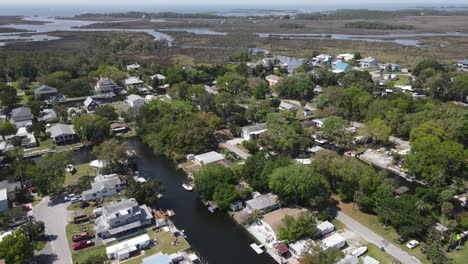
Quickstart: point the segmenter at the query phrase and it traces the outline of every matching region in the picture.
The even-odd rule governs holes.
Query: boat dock
[[[262,254],[264,251],[263,252],[262,247],[264,247],[263,243],[262,245],[257,245],[256,243],[252,243],[251,245],[250,243],[250,247],[258,254]]]

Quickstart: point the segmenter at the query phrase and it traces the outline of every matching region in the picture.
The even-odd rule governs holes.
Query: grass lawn
[[[75,172],[76,173],[72,174],[68,172],[65,173],[65,177],[64,186],[73,185],[76,181],[77,183],[78,179],[84,176],[94,176],[95,172],[94,171],[90,166],[88,162],[84,164],[78,165],[75,166]]]
[[[149,237],[156,241],[156,245],[144,251],[143,255],[128,260],[123,263],[130,264],[138,264],[142,263],[142,259],[160,252],[168,254],[171,254],[188,249],[189,245],[187,241],[182,237],[179,237],[178,242],[175,246],[171,244],[172,240],[172,236],[170,232],[157,232],[152,231],[148,232]]]
[[[452,263],[457,264],[462,264],[467,263],[468,257],[468,243],[465,243],[465,245],[461,247],[460,251],[456,251],[456,250],[446,254],[448,258],[452,260]]]
[[[31,152],[40,151],[48,149],[55,149],[56,147],[52,142],[50,139],[42,140],[38,139],[39,146],[35,147],[36,148],[24,149],[25,153]]]
[[[194,162],[196,161],[190,160],[184,163],[180,164],[182,166],[183,170],[187,172],[188,173],[194,173],[198,171],[198,170],[202,167]]]
[[[400,80],[395,81],[395,85],[407,85],[408,83],[408,79],[410,78],[406,75],[398,75],[399,79]]]
[[[73,263],[82,263],[91,256],[100,255],[105,255],[105,246],[92,247],[84,249],[77,251],[73,251],[72,246],[73,244],[72,237],[74,234],[78,234],[82,232],[87,229],[89,232],[93,232],[94,223],[91,220],[90,222],[81,224],[68,224],[66,227],[66,233],[71,253],[72,253]]]
[[[381,251],[378,246],[377,246],[373,244],[369,244],[365,246],[367,246],[368,250],[365,255],[372,257],[379,261],[380,261],[381,264],[392,264],[394,258],[386,252]]]
[[[384,238],[388,241],[406,251],[417,258],[423,263],[430,263],[427,259],[425,254],[421,253],[419,249],[427,244],[420,241],[420,245],[414,249],[408,249],[405,245],[401,245],[395,242],[400,236],[393,227],[388,227],[384,229],[383,225],[375,215],[367,214],[362,212],[358,210],[358,206],[356,204],[356,210],[353,210],[353,203],[347,203],[347,204],[340,202],[338,206],[339,206],[342,212],[343,212],[371,230]]]

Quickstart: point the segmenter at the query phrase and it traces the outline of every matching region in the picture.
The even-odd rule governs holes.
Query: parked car
[[[65,196],[64,200],[66,201],[70,201],[72,203],[76,203],[80,201],[81,201],[81,197],[79,195],[73,194],[68,194],[70,195]]]
[[[421,253],[425,254],[427,252],[428,248],[429,247],[425,246],[420,249]]]
[[[72,241],[74,242],[78,242],[84,240],[90,240],[96,237],[94,236],[96,235],[87,232],[83,232],[83,233],[77,235],[73,235],[72,237]]]
[[[93,246],[94,246],[95,243],[93,241],[89,240],[84,240],[77,242],[72,245],[72,249],[74,250],[78,250],[86,248]]]
[[[407,240],[407,238],[405,237],[400,237],[395,241],[399,244],[404,244]]]
[[[419,245],[419,242],[415,240],[412,240],[406,244],[406,247],[410,249],[413,249]]]

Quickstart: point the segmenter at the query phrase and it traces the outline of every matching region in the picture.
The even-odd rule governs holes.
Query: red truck
[[[72,237],[72,241],[74,242],[78,242],[84,240],[90,240],[96,237],[94,236],[96,235],[87,232],[83,232],[83,233],[77,235],[73,235]]]
[[[76,251],[77,250],[83,249],[89,247],[94,246],[95,243],[93,241],[89,240],[84,240],[77,242],[72,245],[72,249]]]

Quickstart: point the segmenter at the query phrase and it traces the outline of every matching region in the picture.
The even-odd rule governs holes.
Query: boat
[[[185,190],[189,191],[193,191],[193,186],[189,184],[184,183],[183,185],[182,183],[182,186]]]
[[[66,167],[66,171],[70,173],[74,172],[75,169],[73,165],[72,164],[68,164]]]
[[[156,194],[156,195],[158,199],[159,199],[163,198],[163,194],[159,193]]]
[[[358,257],[362,255],[367,251],[367,247],[364,246],[364,247],[357,248],[357,249],[351,252],[351,256],[352,255],[356,257]]]

